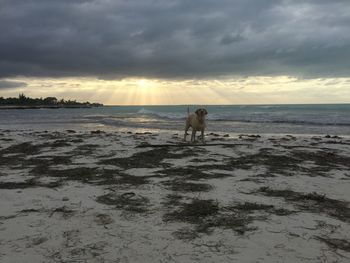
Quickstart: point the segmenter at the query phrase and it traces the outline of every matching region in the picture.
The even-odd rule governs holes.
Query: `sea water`
[[[350,135],[350,104],[314,104],[312,105],[211,105],[204,106],[209,113],[207,117],[207,131],[211,132],[269,134],[317,134]],[[36,130],[49,129],[67,129],[71,128],[82,129],[88,128],[93,129],[103,128],[114,130],[122,129],[147,130],[168,130],[181,131],[184,127],[184,122],[187,115],[187,105],[169,106],[108,106],[93,108],[86,108],[34,109],[20,110],[16,109],[6,110],[0,110],[0,129],[32,129]],[[191,105],[189,109],[193,113],[199,106]]]

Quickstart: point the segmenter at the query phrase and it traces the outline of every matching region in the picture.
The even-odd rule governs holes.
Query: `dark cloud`
[[[102,78],[132,76],[141,76],[173,78],[210,77],[225,75],[277,75],[284,74],[305,77],[350,76],[350,6],[348,0],[214,0],[113,0],[0,0],[0,77],[20,76],[97,76]]]
[[[16,81],[0,80],[0,89],[5,89],[18,88],[27,86],[27,84],[23,82]]]
[[[224,38],[221,39],[221,43],[224,45],[233,44],[231,43],[242,41],[245,39],[239,34],[231,35],[233,34],[229,34],[222,37]]]

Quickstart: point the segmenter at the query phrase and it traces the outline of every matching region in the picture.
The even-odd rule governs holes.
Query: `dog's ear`
[[[196,115],[199,115],[201,109],[197,109],[195,112]]]
[[[206,116],[208,113],[206,109],[205,109],[203,109]]]

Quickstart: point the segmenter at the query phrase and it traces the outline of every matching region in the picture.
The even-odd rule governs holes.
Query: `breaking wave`
[[[210,114],[205,118],[210,121],[230,121],[235,122],[258,123],[273,123],[303,125],[329,125],[346,126],[350,126],[350,118],[342,117],[344,116],[330,118],[329,116],[315,115],[307,115],[303,114],[290,116],[287,113],[286,115],[273,113],[249,113],[241,114],[229,113],[218,113]],[[143,108],[137,113],[144,116],[150,116],[162,119],[173,120],[183,120],[187,117],[187,113],[177,113],[157,112],[149,110]]]

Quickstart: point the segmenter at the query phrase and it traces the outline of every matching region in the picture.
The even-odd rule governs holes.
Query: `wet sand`
[[[275,136],[215,134],[209,132],[206,144],[181,144],[182,134],[173,133],[90,131],[36,131],[0,130],[0,262],[233,262],[347,262],[350,258],[350,196],[349,192],[350,168],[350,139],[336,136],[297,136],[285,135]]]

